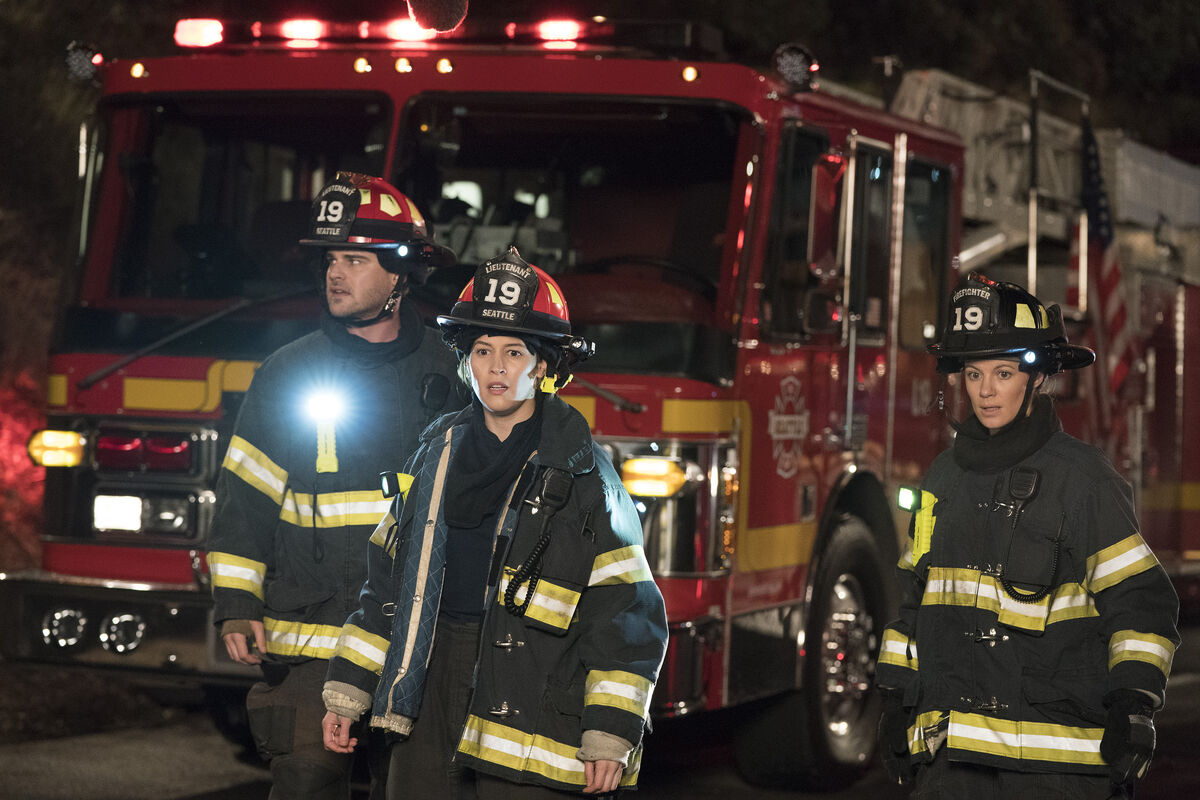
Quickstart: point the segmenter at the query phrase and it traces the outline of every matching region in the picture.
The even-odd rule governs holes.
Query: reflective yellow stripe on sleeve
[[[1159,562],[1140,535],[1136,533],[1100,551],[1087,559],[1087,572],[1088,588],[1094,593],[1098,593],[1119,583],[1126,578],[1157,566]]]
[[[386,637],[370,633],[357,626],[348,624],[342,628],[333,656],[342,658],[376,674],[381,676],[389,641]]]
[[[916,643],[899,632],[891,628],[885,629],[878,659],[878,663],[914,670],[919,668]]]
[[[588,586],[638,583],[642,581],[652,581],[653,577],[642,547],[636,544],[599,554],[594,560]]]
[[[1130,630],[1121,630],[1112,636],[1109,643],[1109,656],[1108,669],[1112,669],[1118,664],[1125,661],[1140,661],[1151,665],[1159,669],[1165,677],[1169,677],[1175,651],[1175,646],[1167,639],[1158,635]]]
[[[629,712],[643,719],[648,716],[653,686],[650,681],[634,673],[618,670],[608,671],[590,670],[586,679],[584,704],[608,706]]]
[[[285,656],[303,656],[328,660],[333,656],[341,633],[340,626],[296,622],[264,617],[268,653]]]
[[[219,589],[232,589],[244,591],[253,595],[261,602],[264,598],[263,583],[267,566],[262,562],[222,552],[210,552],[206,555],[213,586]]]
[[[222,467],[260,491],[278,505],[282,504],[288,477],[287,471],[281,468],[263,453],[240,436],[234,435],[231,440],[223,462]]]

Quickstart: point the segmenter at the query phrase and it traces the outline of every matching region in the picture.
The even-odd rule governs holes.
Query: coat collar
[[[544,418],[537,448],[537,461],[544,465],[569,471],[574,474],[584,474],[596,467],[590,430],[585,419],[579,412],[555,395],[546,394],[541,401]],[[421,442],[426,445],[435,440],[444,436],[446,431],[475,421],[481,413],[474,403],[458,412],[443,416],[430,425],[421,435]]]

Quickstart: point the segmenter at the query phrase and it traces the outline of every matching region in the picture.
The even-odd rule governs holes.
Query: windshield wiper
[[[116,361],[97,370],[78,381],[76,385],[78,390],[86,390],[96,383],[133,362],[194,331],[204,327],[228,315],[252,306],[268,304],[273,302],[313,291],[313,287],[293,288],[286,291],[260,298],[242,298],[228,307],[216,311],[166,335],[144,347],[121,358]]]
[[[611,403],[617,410],[638,413],[642,413],[647,410],[645,405],[628,399],[608,390],[602,388],[574,374],[571,382],[579,385],[601,398]]]

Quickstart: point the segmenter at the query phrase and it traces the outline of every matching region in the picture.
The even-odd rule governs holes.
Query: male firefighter
[[[1131,489],[1100,451],[1064,433],[1045,386],[1051,374],[1092,364],[1092,350],[1068,343],[1059,307],[1046,306],[1020,287],[972,274],[962,279],[953,295],[942,339],[929,347],[940,373],[957,375],[970,404],[971,415],[957,423],[954,445],[935,460],[923,483],[910,532],[911,544],[900,562],[905,592],[900,618],[885,630],[876,677],[885,697],[879,744],[891,776],[901,783],[915,778],[916,798],[1130,798],[1156,747],[1152,714],[1161,707],[1178,638],[1178,601],[1170,580],[1139,532]]]
[[[324,301],[320,329],[279,349],[261,364],[245,397],[218,480],[216,509],[208,555],[217,622],[231,660],[261,666],[263,680],[251,687],[246,701],[251,731],[260,754],[271,762],[272,800],[348,798],[351,756],[325,751],[321,731],[323,682],[342,624],[355,608],[365,579],[368,537],[389,508],[380,488],[380,472],[397,469],[416,445],[419,432],[438,413],[462,407],[453,390],[454,360],[405,297],[411,280],[423,282],[435,267],[453,262],[454,254],[432,242],[420,212],[408,198],[382,179],[353,173],[340,173],[313,201],[308,237],[300,244],[324,250]]]

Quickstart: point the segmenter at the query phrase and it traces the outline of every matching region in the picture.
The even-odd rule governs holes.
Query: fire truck
[[[1097,349],[1097,367],[1057,377],[1056,401],[1066,429],[1104,449],[1135,490],[1142,534],[1174,581],[1184,607],[1193,612],[1200,607],[1200,440],[1191,435],[1200,359],[1186,332],[1200,324],[1200,169],[1140,143],[1121,130],[1095,131],[1093,168],[1104,179],[1110,243],[1098,242],[1080,195],[1088,177],[1086,136],[1079,120],[1087,116],[1090,97],[1039,72],[1030,72],[1030,99],[1019,101],[940,70],[919,70],[905,73],[890,106],[895,113],[954,130],[964,142],[962,270],[982,269],[989,277],[1035,286],[1038,297],[1063,306],[1071,339]],[[1037,109],[1038,97],[1057,113]]]
[[[48,374],[46,427],[30,440],[30,453],[46,470],[41,568],[0,575],[5,615],[0,639],[5,657],[112,670],[136,680],[244,688],[255,674],[227,660],[212,624],[204,548],[212,517],[215,481],[236,413],[258,363],[275,348],[315,328],[317,274],[298,246],[315,192],[340,169],[384,176],[416,202],[460,265],[439,270],[415,300],[432,313],[448,308],[477,265],[513,244],[564,288],[578,333],[597,342],[596,355],[563,392],[613,458],[641,514],[646,553],[667,604],[671,638],[652,708],[660,719],[741,706],[735,744],[738,768],[753,781],[829,786],[853,780],[870,765],[878,711],[870,686],[880,632],[894,609],[893,570],[907,523],[893,496],[901,485],[916,483],[948,439],[944,419],[927,412],[941,382],[923,348],[935,337],[961,246],[965,146],[958,135],[817,84],[817,63],[802,45],[783,45],[768,70],[731,62],[716,31],[698,24],[593,19],[495,23],[473,18],[446,35],[414,28],[409,20],[179,21],[179,54],[139,60],[84,54],[101,84],[99,107],[80,131],[79,293],[58,324]]]

